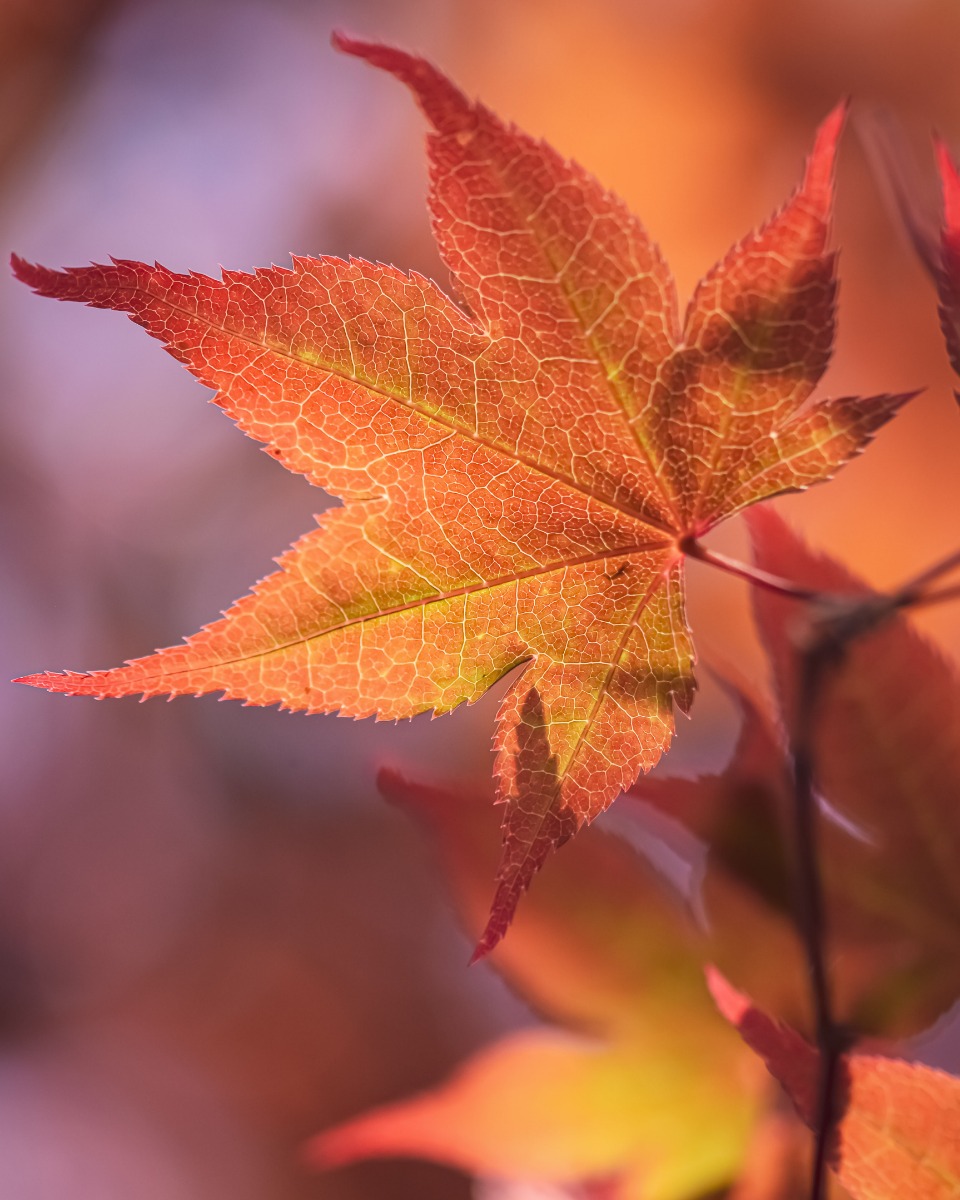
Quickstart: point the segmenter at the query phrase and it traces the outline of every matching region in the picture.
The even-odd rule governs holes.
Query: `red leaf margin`
[[[856,1051],[840,1058],[837,1092],[838,1123],[828,1147],[828,1163],[855,1200],[955,1200],[960,1194],[960,1078],[924,1065]],[[815,1048],[789,1027],[767,1016],[711,966],[706,972],[708,986],[721,1014],[737,1028],[748,1045],[762,1058],[771,1074],[780,1082],[802,1120],[811,1128],[815,1125],[820,1056]]]

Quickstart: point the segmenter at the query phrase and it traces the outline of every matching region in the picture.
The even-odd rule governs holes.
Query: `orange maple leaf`
[[[127,311],[217,394],[215,401],[274,457],[345,502],[279,560],[280,569],[186,643],[106,672],[29,675],[24,683],[85,695],[222,693],[251,703],[389,719],[452,709],[524,663],[497,716],[497,796],[506,803],[504,847],[492,913],[479,953],[502,937],[522,892],[546,856],[659,759],[674,733],[674,705],[686,712],[694,698],[693,653],[684,613],[682,563],[692,540],[757,499],[824,480],[861,449],[907,397],[808,401],[829,359],[834,330],[835,262],[826,245],[842,105],[822,125],[801,185],[781,211],[727,254],[699,285],[681,323],[671,274],[636,218],[582,169],[468,100],[433,65],[401,51],[337,36],[337,46],[391,72],[410,87],[430,121],[431,209],[437,240],[465,305],[459,308],[430,281],[383,265],[326,257],[215,280],[125,261],[58,272],[14,259],[15,273],[41,294]]]

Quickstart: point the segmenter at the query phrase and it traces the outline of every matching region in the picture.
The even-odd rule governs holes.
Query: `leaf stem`
[[[817,601],[823,599],[823,593],[815,589],[805,587],[785,578],[777,576],[705,547],[694,538],[681,540],[680,550],[689,557],[693,558],[747,581],[753,585],[793,599],[808,601]]]

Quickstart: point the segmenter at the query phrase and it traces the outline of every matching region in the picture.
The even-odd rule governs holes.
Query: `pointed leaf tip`
[[[468,966],[474,966],[487,957],[493,947],[496,943],[488,945],[484,939],[481,939],[475,946],[468,961]]]
[[[28,286],[38,295],[50,298],[75,300],[87,303],[90,298],[85,290],[85,285],[93,284],[99,277],[100,268],[94,264],[89,267],[69,268],[61,270],[30,262],[13,253],[10,262],[12,272],[17,279]]]
[[[341,31],[334,31],[331,37],[331,43],[337,51],[362,59],[371,65],[387,71],[400,79],[416,90],[418,77],[425,75],[439,75],[438,71],[421,58],[401,49],[379,42],[354,37]]]
[[[471,966],[494,950],[507,933],[514,919],[520,902],[551,852],[568,840],[572,833],[548,818],[542,822],[537,836],[528,843],[515,826],[516,810],[508,811],[503,827],[504,839],[494,895],[492,900],[486,925],[470,959]]]
[[[386,71],[410,88],[427,118],[440,133],[455,133],[467,127],[473,120],[473,106],[459,90],[438,68],[421,56],[381,43],[354,38],[337,30],[331,37],[332,45],[340,51],[362,59],[371,65]]]
[[[38,688],[44,688],[48,690],[56,690],[49,687],[49,681],[50,673],[38,673],[15,678],[11,682],[17,684],[21,684]]]
[[[832,198],[833,178],[838,144],[849,110],[849,99],[845,98],[835,106],[820,125],[815,136],[814,145],[807,162],[802,188],[803,192],[825,210],[829,209]]]
[[[334,30],[331,34],[330,42],[332,47],[342,53],[363,57],[367,56],[366,52],[383,47],[379,43],[369,42],[364,39],[356,38],[342,30]]]
[[[497,946],[505,935],[514,918],[521,896],[529,885],[530,879],[523,882],[516,880],[511,881],[501,880],[498,884],[491,906],[487,923],[471,955],[469,962],[471,966],[486,958]]]
[[[751,1006],[746,996],[735,988],[715,966],[708,964],[704,970],[707,986],[719,1012],[728,1022],[738,1027]]]
[[[949,149],[943,139],[938,136],[935,139],[935,150],[941,182],[943,198],[943,215],[945,229],[952,232],[955,236],[960,236],[960,173]]]
[[[400,770],[390,766],[380,766],[377,771],[375,782],[377,788],[381,795],[390,803],[402,803],[410,787],[408,779]]]
[[[46,276],[52,273],[48,269],[32,263],[13,252],[10,257],[10,265],[12,273],[17,280],[24,283],[35,290],[39,290]]]
[[[390,766],[381,766],[377,772],[376,783],[377,789],[387,803],[400,809],[412,817],[424,819],[432,832],[440,832],[450,816],[450,796],[448,792],[411,781],[402,771]]]
[[[960,174],[955,160],[943,140],[937,136],[934,141],[942,192],[942,223],[940,233],[939,257],[937,281],[941,327],[944,335],[951,364],[955,372],[960,373]]]

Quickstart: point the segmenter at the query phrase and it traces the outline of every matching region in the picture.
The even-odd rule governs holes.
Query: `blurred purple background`
[[[486,780],[496,694],[435,724],[425,717],[399,726],[283,714],[214,701],[94,704],[8,686],[0,689],[3,790],[0,800],[0,1193],[5,1200],[377,1197],[467,1196],[467,1180],[422,1164],[379,1164],[316,1177],[297,1164],[300,1140],[328,1123],[432,1081],[497,1029],[531,1019],[487,967],[466,972],[469,944],[449,912],[431,858],[411,827],[376,797],[376,766],[391,761],[424,778]],[[6,248],[53,266],[128,256],[209,272],[286,261],[290,250],[379,258],[447,281],[428,234],[421,118],[396,83],[330,51],[329,32],[337,26],[423,51],[498,109],[573,154],[627,196],[661,240],[685,291],[724,249],[787,195],[816,122],[845,91],[898,111],[923,160],[927,127],[960,136],[956,6],[933,2],[681,3],[603,3],[411,0],[0,0],[0,223]],[[241,438],[187,373],[123,317],[38,299],[8,278],[1,286],[3,406],[0,410],[0,606],[4,678],[42,669],[107,667],[190,634],[247,589],[329,501]],[[931,391],[830,488],[784,504],[784,511],[881,585],[891,582],[956,543],[959,434],[929,286],[891,224],[852,137],[844,150],[838,223],[845,249],[842,326],[832,390],[891,390],[928,383]],[[693,576],[693,617],[702,645],[757,665],[742,588]],[[687,766],[723,757],[732,720],[709,684],[677,759]],[[960,644],[958,614],[940,608],[923,619],[948,648]],[[717,544],[743,551],[736,528]]]

